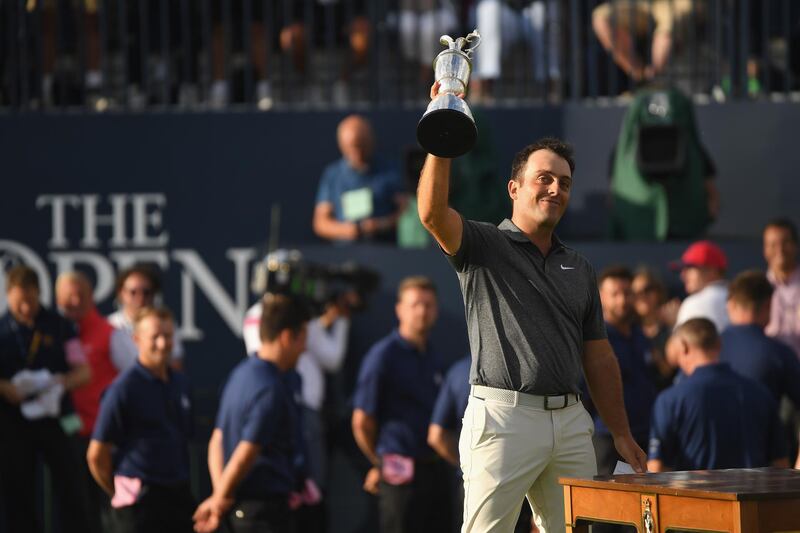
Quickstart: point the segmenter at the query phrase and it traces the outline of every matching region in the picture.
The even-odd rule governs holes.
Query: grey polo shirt
[[[520,229],[507,219],[498,226],[463,219],[463,234],[460,250],[448,259],[457,272],[463,295],[472,356],[470,383],[540,395],[578,392],[582,373],[583,342],[607,337],[594,270],[586,258],[563,244],[554,234],[552,247],[546,258]]]

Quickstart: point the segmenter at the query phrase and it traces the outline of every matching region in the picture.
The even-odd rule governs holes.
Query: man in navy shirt
[[[35,271],[25,265],[9,269],[6,278],[8,313],[0,317],[0,495],[0,506],[5,514],[9,532],[40,532],[35,503],[36,462],[39,455],[51,471],[62,532],[84,532],[89,529],[88,512],[85,488],[81,481],[80,459],[64,429],[72,421],[74,432],[81,428],[66,393],[88,382],[91,374],[74,325],[59,315],[42,307],[39,301],[39,282]]]
[[[762,383],[772,394],[777,403],[785,395],[792,401],[796,408],[800,408],[800,362],[787,344],[766,335],[764,330],[770,319],[770,310],[773,288],[766,276],[760,271],[753,270],[743,272],[736,277],[729,286],[727,309],[732,324],[721,333],[722,346],[720,360],[727,363],[738,373]]]
[[[133,336],[138,350],[137,363],[118,377],[106,391],[101,401],[100,410],[87,454],[87,459],[92,476],[110,497],[120,532],[192,532],[194,500],[189,487],[189,463],[188,442],[192,432],[192,413],[188,381],[182,374],[169,367],[173,344],[174,321],[170,312],[162,308],[144,308],[135,319]]]
[[[646,448],[650,426],[650,414],[656,394],[647,369],[646,361],[651,349],[650,343],[638,325],[634,323],[633,297],[631,288],[633,279],[631,271],[625,266],[612,266],[605,269],[598,278],[598,284],[604,318],[609,340],[618,361],[622,378],[624,404],[633,436],[639,446]],[[614,445],[614,440],[609,430],[587,396],[587,404],[595,422],[595,432],[593,436],[593,443],[597,457],[598,474],[605,475],[613,473],[617,461],[622,460]]]
[[[441,379],[442,360],[427,340],[437,317],[436,287],[427,277],[408,277],[399,285],[396,312],[399,322],[398,328],[373,346],[363,360],[355,390],[352,426],[356,443],[372,465],[364,482],[364,489],[379,496],[381,533],[421,532],[425,531],[440,532],[446,530],[449,519],[447,500],[447,473],[445,465],[427,444],[428,427]]]
[[[299,445],[300,411],[295,395],[299,395],[294,368],[306,345],[307,323],[310,318],[307,308],[297,296],[268,293],[263,299],[260,323],[261,345],[255,357],[247,357],[232,371],[222,395],[216,422],[208,447],[208,463],[213,489],[212,495],[199,505],[195,513],[195,530],[209,533],[217,528],[222,517],[231,509],[229,525],[234,532],[290,533],[295,531],[295,522],[289,507],[289,495],[297,489],[298,481],[294,463]]]
[[[720,341],[714,324],[704,317],[689,320],[677,327],[667,346],[671,359],[676,361],[686,377],[679,383],[662,392],[657,399],[653,410],[648,467],[648,471],[747,468],[771,466],[787,467],[786,445],[777,412],[777,407],[769,391],[757,382],[739,375],[727,364],[719,361]]]
[[[405,197],[399,173],[397,169],[373,157],[374,139],[372,128],[363,116],[351,115],[341,121],[337,129],[337,139],[342,158],[325,168],[319,184],[312,224],[315,233],[322,238],[334,241],[377,240],[394,241],[397,222],[405,206]]]

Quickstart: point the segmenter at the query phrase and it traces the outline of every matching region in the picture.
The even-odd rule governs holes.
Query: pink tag
[[[119,475],[114,475],[114,482],[115,492],[110,504],[114,508],[119,508],[129,506],[135,503],[141,491],[141,480],[137,478],[132,478]]]
[[[87,363],[86,353],[79,339],[75,338],[67,341],[64,346],[67,361],[72,366],[82,365]]]
[[[393,485],[402,485],[410,483],[414,477],[414,463],[413,458],[395,454],[387,454],[382,456],[382,468],[381,472],[382,478],[386,483]]]
[[[308,505],[315,505],[319,503],[322,499],[322,495],[320,490],[312,478],[307,478],[305,484],[303,491],[301,494],[303,500],[303,504]]]

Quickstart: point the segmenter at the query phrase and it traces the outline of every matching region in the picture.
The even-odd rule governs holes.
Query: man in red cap
[[[720,333],[730,324],[726,306],[728,293],[727,282],[724,277],[727,266],[727,259],[724,253],[717,245],[710,241],[705,240],[696,242],[689,246],[675,266],[680,269],[682,280],[688,296],[682,303],[678,312],[676,323],[676,327],[693,318],[706,318],[712,321]]]

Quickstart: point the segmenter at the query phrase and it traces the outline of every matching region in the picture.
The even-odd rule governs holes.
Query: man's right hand
[[[432,86],[430,92],[430,96],[431,100],[435,99],[439,94],[439,90],[441,85],[439,81],[436,81]],[[462,99],[466,97],[465,93],[459,93],[457,96]]]
[[[363,486],[364,490],[369,493],[375,495],[379,494],[379,485],[381,477],[380,469],[377,467],[372,467],[368,472],[365,478]]]
[[[222,517],[232,505],[233,501],[232,499],[218,497],[213,494],[201,503],[196,510],[193,516],[194,526],[194,530],[200,533],[210,533],[218,529]]]

